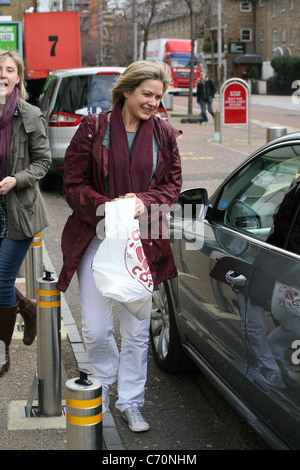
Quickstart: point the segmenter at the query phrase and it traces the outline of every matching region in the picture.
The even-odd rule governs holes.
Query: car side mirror
[[[174,218],[186,219],[190,219],[194,220],[196,219],[205,218],[208,206],[208,194],[206,188],[192,188],[181,192],[177,202],[171,212]]]

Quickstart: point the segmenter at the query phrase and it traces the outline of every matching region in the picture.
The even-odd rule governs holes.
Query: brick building
[[[221,77],[222,81],[233,76],[241,76],[245,70],[251,75],[259,79],[266,79],[274,73],[270,63],[274,55],[300,55],[300,0],[213,0],[208,2],[203,0],[194,0],[194,24],[197,49],[205,58],[209,75],[218,77],[218,54],[216,45],[218,26],[218,6],[221,5],[221,23],[218,27],[222,34]],[[51,10],[77,10],[80,15],[83,65],[125,65],[133,60],[133,32],[132,23],[124,20],[124,16],[119,14],[125,1],[95,0],[51,0]],[[164,37],[187,39],[191,39],[190,18],[189,10],[185,0],[171,0],[169,7],[159,11],[152,24],[149,33],[149,39]],[[35,11],[44,1],[49,5],[49,0],[26,0],[18,1],[0,0],[0,15],[10,15],[14,21],[22,21],[24,12],[31,8]],[[138,36],[138,42],[143,40],[143,33],[140,29]],[[116,11],[112,5],[119,5]],[[102,4],[102,16],[99,12]],[[100,48],[102,34],[102,50]]]
[[[221,57],[222,71],[221,76],[223,80],[232,76],[240,76],[246,71],[258,79],[266,79],[274,74],[270,62],[275,55],[287,55],[300,56],[300,0],[221,0],[221,18],[222,50]],[[216,44],[217,40],[217,18],[218,0],[210,2],[203,2],[195,0],[194,16],[196,40],[198,44],[198,52],[203,52],[206,62],[209,74],[216,78],[218,65]],[[152,26],[149,38],[169,37],[174,38],[191,39],[189,12],[185,0],[174,1],[174,6],[161,13]],[[206,46],[209,39],[215,43],[212,53]],[[204,37],[200,34],[204,31]]]
[[[274,74],[270,62],[275,55],[287,55],[300,56],[300,2],[296,0],[254,0],[250,1],[228,0],[223,0],[223,11],[222,24],[227,26],[223,31],[227,47],[227,75],[241,76],[244,70],[260,79],[266,79]]]

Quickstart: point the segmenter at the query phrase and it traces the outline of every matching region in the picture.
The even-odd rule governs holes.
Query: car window
[[[214,217],[215,221],[238,231],[246,233],[260,240],[266,241],[273,226],[274,218],[295,176],[299,170],[300,164],[300,145],[294,145],[277,148],[261,155],[243,168],[231,178],[229,182],[223,187]]]
[[[298,173],[285,196],[275,217],[272,229],[268,238],[267,241],[272,244],[286,249],[299,255],[300,253],[300,185],[300,173]]]
[[[42,94],[40,95],[39,100],[38,106],[39,106],[42,112],[46,112],[50,105],[50,103],[57,81],[57,77],[53,76],[49,76],[44,85]]]
[[[96,74],[94,75],[85,75],[66,77],[62,79],[54,108],[55,110],[65,112],[71,114],[80,115],[84,116],[91,113],[97,113],[110,108],[112,101],[110,91],[113,87],[116,74]]]

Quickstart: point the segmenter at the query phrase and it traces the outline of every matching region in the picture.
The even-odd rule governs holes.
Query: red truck
[[[175,39],[160,38],[147,41],[146,60],[163,60],[170,66],[172,77],[172,86],[169,91],[172,93],[187,92],[189,87],[191,58],[191,40]],[[201,61],[199,55],[195,54],[194,65],[194,76],[193,89],[196,93],[196,86],[200,76]],[[140,58],[142,58],[144,45],[141,43]]]

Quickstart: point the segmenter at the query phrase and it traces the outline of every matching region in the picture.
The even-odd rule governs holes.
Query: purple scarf
[[[19,88],[15,87],[12,93],[8,98],[3,111],[3,114],[0,118],[0,182],[4,177],[8,176],[9,170],[9,164],[10,146],[13,127],[13,117],[15,110],[18,98],[18,89]]]
[[[110,125],[109,162],[109,197],[112,198],[123,196],[129,192],[139,193],[147,190],[151,177],[153,165],[153,139],[154,125],[152,117],[148,120],[142,121],[136,134],[132,145],[131,152],[129,157],[128,141],[122,115],[122,107],[120,103],[113,110],[111,114]]]

